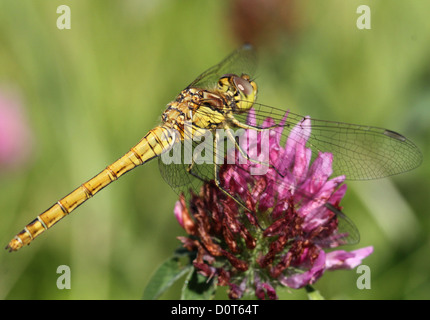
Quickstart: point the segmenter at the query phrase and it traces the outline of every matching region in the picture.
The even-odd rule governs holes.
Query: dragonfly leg
[[[262,131],[274,129],[279,127],[280,126],[276,124],[268,127],[262,128],[260,127],[247,124],[245,124],[237,120],[236,118],[232,117],[229,120],[236,126],[247,130],[249,129],[261,132]]]
[[[219,167],[215,162],[214,165],[214,181],[216,186],[226,195],[232,199],[240,206],[251,213],[254,218],[256,223],[260,229],[265,230],[260,224],[256,215],[255,212],[246,207],[246,205],[228,192],[222,185],[219,176]],[[214,142],[214,158],[216,159],[217,146],[220,140],[221,140],[218,132],[216,132]]]
[[[232,141],[235,145],[235,148],[239,151],[244,158],[249,161],[256,164],[260,164],[270,167],[270,164],[262,161],[256,160],[251,158],[248,154],[239,144],[231,132],[230,128],[227,126],[226,125],[225,129],[227,136],[231,142]]]
[[[198,175],[199,174],[194,173],[192,169],[193,169],[195,163],[193,158],[193,160],[192,163],[188,165],[188,167],[186,169],[187,172],[196,178],[202,181],[203,182],[205,182],[205,180]]]
[[[284,177],[284,175],[280,173],[280,171],[273,165],[269,163],[253,159],[249,156],[237,142],[230,129],[227,125],[225,129],[227,136],[235,145],[236,149],[238,149],[242,156],[247,160],[253,163],[258,164],[264,165],[268,167],[273,169],[279,176]],[[259,132],[273,129],[277,127],[277,125],[271,126],[266,128],[262,128],[245,124],[242,123],[236,120],[233,123],[237,126],[244,129],[249,129],[259,131]]]
[[[193,154],[193,156],[191,160],[191,165],[190,163],[186,169],[187,173],[191,174],[193,176],[203,182],[205,182],[205,179],[199,176],[197,173],[193,172],[193,168],[195,164],[195,157],[199,156],[197,155],[199,154]]]

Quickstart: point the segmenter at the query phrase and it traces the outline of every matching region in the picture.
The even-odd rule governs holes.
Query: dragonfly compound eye
[[[245,79],[237,76],[234,76],[233,79],[234,83],[237,88],[238,89],[246,95],[248,95],[252,94],[253,90],[253,87],[248,80]]]

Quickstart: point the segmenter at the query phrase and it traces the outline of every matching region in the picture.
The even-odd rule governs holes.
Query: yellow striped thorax
[[[168,104],[162,116],[163,126],[177,130],[180,134],[180,139],[183,140],[188,137],[204,135],[204,131],[222,128],[228,118],[235,114],[246,112],[251,108],[255,101],[257,96],[257,86],[255,82],[250,80],[249,76],[244,74],[240,77],[234,74],[225,74],[218,80],[217,87],[212,90],[190,87],[186,88],[179,94],[175,100]],[[189,126],[187,129],[187,122]]]

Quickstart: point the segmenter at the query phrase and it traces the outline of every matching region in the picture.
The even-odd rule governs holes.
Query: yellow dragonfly
[[[191,148],[198,147],[197,141],[206,137],[207,132],[212,133],[212,139],[207,139],[215,157],[224,157],[218,153],[225,141],[229,141],[247,160],[252,161],[245,150],[240,147],[231,129],[239,129],[260,131],[273,129],[281,125],[283,129],[282,135],[287,138],[293,127],[306,117],[289,112],[285,119],[285,111],[256,102],[257,92],[257,84],[251,77],[254,71],[255,52],[250,45],[245,45],[234,52],[218,64],[210,68],[199,76],[178,95],[174,101],[170,102],[162,115],[162,123],[150,131],[133,147],[123,156],[108,166],[98,174],[78,187],[38,216],[13,238],[5,249],[16,251],[28,244],[101,190],[134,168],[158,157],[162,175],[172,188],[181,192],[191,189],[198,191],[202,183],[212,180],[227,195],[233,197],[222,185],[219,178],[220,164],[200,163],[198,157],[192,153],[188,162],[184,161],[185,156],[181,157],[179,162],[168,164],[161,158],[179,146],[185,146],[189,141]],[[393,131],[381,128],[313,119],[310,122],[312,130],[307,141],[307,147],[311,148],[314,155],[320,152],[329,152],[333,154],[333,174],[346,175],[347,179],[359,180],[380,178],[408,171],[418,166],[423,159],[419,150],[412,142],[402,135]],[[349,229],[351,242],[358,241],[358,233],[352,223],[338,209],[327,207],[344,220]],[[261,124],[246,124],[246,117],[252,107],[256,118],[260,123],[269,117],[277,124],[268,127]],[[227,133],[220,139],[219,132],[220,128]],[[235,199],[238,204],[246,208],[246,204],[242,203]]]

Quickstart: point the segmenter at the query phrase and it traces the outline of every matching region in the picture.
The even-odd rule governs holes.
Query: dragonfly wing
[[[337,231],[332,235],[321,240],[320,244],[326,247],[330,247],[334,244],[346,244],[351,245],[356,244],[360,242],[360,235],[358,230],[354,223],[343,212],[332,205],[328,203],[325,206],[327,209],[334,213],[337,219]]]
[[[247,74],[252,77],[254,74],[256,66],[256,53],[251,45],[245,45],[235,51],[222,61],[218,64],[210,68],[197,77],[188,87],[193,87],[205,89],[213,89],[216,85],[218,81],[223,75],[228,74],[236,74],[240,76],[243,74]]]
[[[212,160],[213,150],[213,142],[212,135],[210,130],[206,130],[207,134],[196,142],[189,138],[181,142],[179,142],[169,152],[159,157],[159,167],[161,174],[164,179],[178,195],[182,193],[189,195],[191,190],[195,195],[199,193],[204,182],[208,182],[214,179],[214,165]]]
[[[376,127],[321,120],[311,118],[309,122],[303,123],[304,116],[289,112],[287,118],[283,121],[286,112],[266,105],[256,103],[254,105],[257,127],[264,127],[263,121],[269,117],[275,121],[281,130],[284,143],[288,138],[295,139],[298,144],[305,140],[299,135],[290,136],[291,130],[300,122],[305,132],[309,132],[307,139],[306,146],[311,149],[313,158],[317,156],[319,152],[327,152],[333,154],[333,175],[345,175],[347,180],[362,180],[377,179],[402,173],[418,167],[422,161],[422,154],[414,143],[402,135],[387,129]],[[246,121],[246,115],[234,115],[241,122]]]

